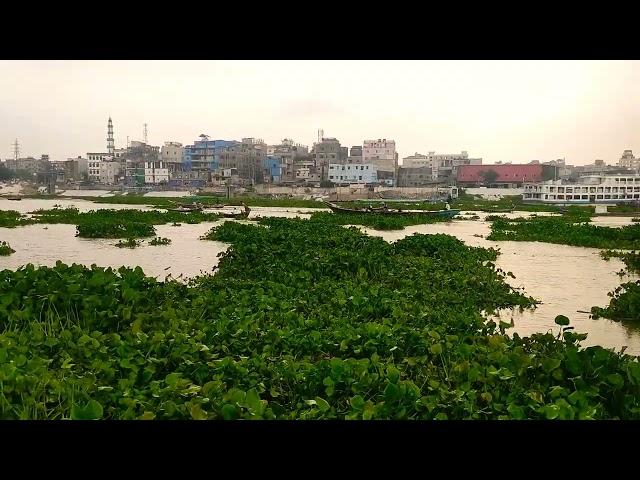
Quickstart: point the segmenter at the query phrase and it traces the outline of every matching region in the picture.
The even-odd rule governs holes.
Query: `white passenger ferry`
[[[607,204],[640,202],[640,175],[587,175],[572,183],[561,180],[553,180],[532,184],[524,184],[523,201],[572,204]]]

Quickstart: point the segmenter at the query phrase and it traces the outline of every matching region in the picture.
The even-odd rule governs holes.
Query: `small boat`
[[[10,195],[6,197],[8,200],[19,201],[22,199],[20,196]]]
[[[170,211],[186,213],[191,212],[199,212],[203,210],[203,206],[199,204],[187,204],[185,205],[180,205],[173,209],[169,209]]]
[[[244,211],[237,213],[221,213],[220,216],[224,218],[237,219],[244,219],[248,218],[250,211],[249,207],[243,203]]]
[[[460,210],[456,209],[434,210],[431,211],[427,210],[413,210],[390,209],[385,206],[377,208],[354,209],[342,207],[329,202],[325,202],[328,207],[335,213],[345,213],[358,214],[371,213],[385,215],[415,215],[434,216],[451,218],[460,213]]]

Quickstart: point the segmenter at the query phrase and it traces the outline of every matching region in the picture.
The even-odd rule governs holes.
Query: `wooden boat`
[[[385,215],[415,215],[434,216],[451,218],[460,213],[460,210],[456,209],[436,210],[428,211],[430,210],[411,210],[391,209],[387,207],[356,209],[341,207],[330,202],[324,202],[333,212],[338,213],[365,214],[369,213]]]
[[[169,209],[170,211],[187,213],[190,212],[199,212],[203,210],[203,206],[199,204],[186,204],[181,205],[178,205],[177,207],[173,209]]]
[[[8,200],[19,201],[21,200],[21,198],[20,196],[10,195],[6,197]]]
[[[245,210],[239,213],[221,213],[220,216],[224,218],[237,219],[244,219],[248,218],[250,212],[250,208],[247,205],[243,204],[244,209]]]

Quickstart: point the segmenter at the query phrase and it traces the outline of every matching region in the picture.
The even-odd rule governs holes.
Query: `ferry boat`
[[[560,204],[606,204],[629,203],[640,203],[640,175],[589,175],[578,178],[574,183],[561,180],[553,180],[531,184],[524,184],[522,197],[524,202],[536,202]]]

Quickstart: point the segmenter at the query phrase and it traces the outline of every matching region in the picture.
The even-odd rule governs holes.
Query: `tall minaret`
[[[108,124],[107,150],[109,155],[113,156],[115,152],[113,133],[113,126],[111,117],[109,117]]]

